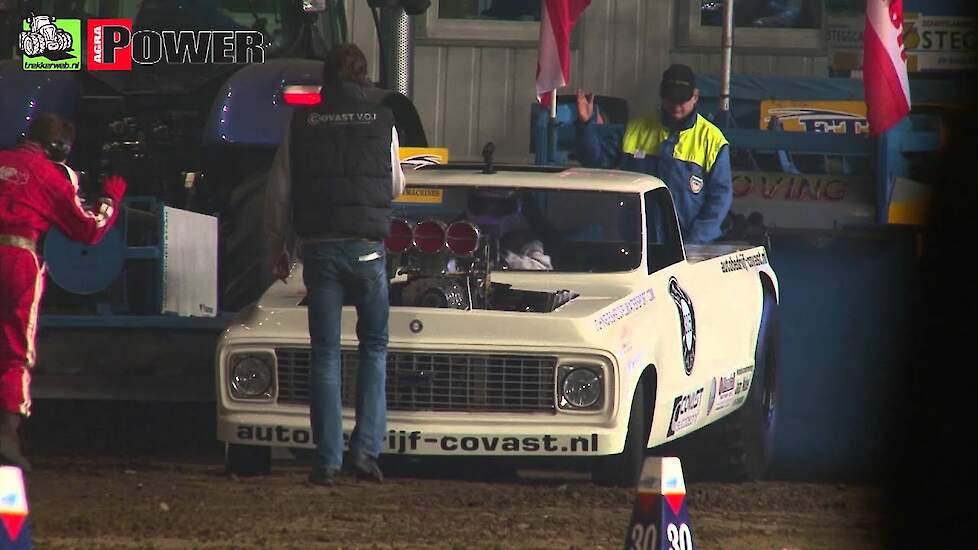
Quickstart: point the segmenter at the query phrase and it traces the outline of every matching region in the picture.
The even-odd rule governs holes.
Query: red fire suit
[[[50,161],[42,148],[33,142],[27,142],[14,150],[0,151],[0,411],[30,415],[30,370],[36,359],[35,347],[38,309],[44,288],[44,264],[35,251],[38,238],[53,225],[71,239],[87,244],[96,244],[112,226],[118,214],[117,206],[125,191],[126,183],[120,176],[109,177],[103,185],[103,197],[92,210],[85,208],[78,196],[77,176],[73,172]]]

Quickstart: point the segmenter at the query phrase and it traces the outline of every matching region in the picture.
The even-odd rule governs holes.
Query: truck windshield
[[[413,222],[433,219],[448,223],[463,220],[471,221],[489,241],[491,250],[500,252],[497,266],[507,270],[608,273],[634,270],[642,263],[640,195],[633,193],[554,189],[497,187],[412,186],[394,202],[394,216]]]

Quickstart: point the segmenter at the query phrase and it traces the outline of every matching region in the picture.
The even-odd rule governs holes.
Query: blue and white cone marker
[[[32,545],[29,525],[26,521],[28,514],[28,508],[25,485],[22,472],[19,468],[12,466],[0,466],[0,524],[0,550],[17,549],[31,549]]]
[[[637,493],[631,521],[627,532],[624,546],[625,550],[694,550],[692,529],[685,498],[686,494],[680,459],[676,457],[648,457],[644,462],[637,489]]]

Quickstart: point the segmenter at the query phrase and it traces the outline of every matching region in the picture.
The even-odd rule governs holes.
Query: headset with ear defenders
[[[57,162],[64,162],[70,153],[72,146],[72,142],[65,140],[53,140],[42,145],[50,160]]]
[[[49,159],[54,162],[62,163],[66,160],[72,149],[72,143],[67,140],[53,140],[53,141],[41,144]],[[17,144],[20,145],[28,139],[23,133],[17,140]]]

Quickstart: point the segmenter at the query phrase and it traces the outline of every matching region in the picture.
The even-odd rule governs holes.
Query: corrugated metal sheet
[[[415,50],[414,100],[424,125],[431,146],[448,147],[454,160],[479,160],[484,143],[495,141],[497,160],[503,162],[532,162],[529,150],[529,110],[535,96],[533,84],[537,59],[536,43],[489,45],[483,41],[466,44],[464,40],[434,43],[418,37]],[[627,98],[632,115],[658,108],[657,88],[660,74],[671,62],[687,63],[699,72],[719,73],[721,68],[720,52],[677,51],[673,31],[675,0],[594,0],[580,21],[576,36],[579,42],[572,52],[571,85],[563,91],[568,94],[578,87],[597,93]],[[734,58],[734,73],[820,76],[828,74],[825,56],[761,54],[736,54]],[[347,0],[351,37],[372,60],[371,73],[376,79],[378,60],[377,41],[372,18],[365,2]]]

